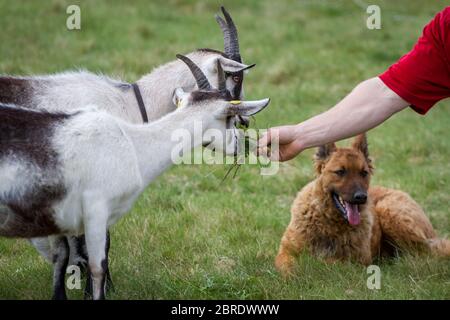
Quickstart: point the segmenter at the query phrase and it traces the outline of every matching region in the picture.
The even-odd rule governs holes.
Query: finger
[[[273,152],[271,146],[266,146],[262,147],[258,147],[256,155],[259,157],[260,157],[273,161],[279,161],[280,157],[278,154],[278,152]]]
[[[272,161],[281,161],[280,158],[281,160],[281,155],[277,152],[271,152],[270,155],[269,159]]]
[[[265,155],[267,150],[266,147],[260,147],[256,148],[255,152],[256,156],[263,156]]]
[[[278,161],[279,157],[278,154],[274,153],[272,153],[270,147],[261,147],[263,148],[258,148],[258,151],[257,156],[259,160],[264,159],[262,163],[266,163],[268,161]]]
[[[265,147],[269,145],[271,141],[271,130],[269,129],[258,141],[258,148]]]
[[[258,156],[262,156],[268,158],[270,157],[271,153],[271,147],[269,146],[265,146],[257,149],[257,151],[256,155]]]

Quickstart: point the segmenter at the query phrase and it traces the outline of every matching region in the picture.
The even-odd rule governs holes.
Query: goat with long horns
[[[221,10],[224,16],[225,20],[216,13],[215,18],[219,25],[223,33],[224,43],[224,52],[227,58],[237,62],[242,63],[243,62],[241,57],[239,45],[238,34],[237,29],[230,15],[222,5]],[[242,99],[243,97],[242,86],[243,88],[243,80],[244,72],[249,69],[254,67],[257,64],[251,64],[240,70],[233,72],[226,72],[226,77],[231,79],[233,82],[233,84],[229,85],[234,87],[230,90],[233,98],[238,99]]]
[[[8,76],[0,77],[0,103],[14,104],[26,108],[44,109],[49,111],[72,112],[89,104],[96,104],[99,109],[103,110],[131,123],[140,123],[145,120],[141,113],[144,108],[149,122],[160,118],[174,110],[172,94],[177,87],[195,87],[191,74],[184,72],[185,65],[176,61],[172,61],[155,69],[150,73],[144,75],[134,83],[134,88],[138,88],[142,99],[143,108],[139,108],[137,103],[137,96],[131,84],[84,71],[56,74],[46,76],[14,77]],[[234,100],[244,100],[243,88],[244,72],[255,65],[243,64],[239,48],[237,29],[229,13],[222,7],[223,18],[216,16],[217,20],[223,33],[224,51],[208,49],[196,50],[186,55],[199,66],[211,83],[215,85],[217,80],[221,81],[220,87],[225,85]],[[31,239],[33,244],[43,256],[47,258],[54,265],[54,299],[66,299],[65,284],[66,263],[85,266],[88,258],[84,236],[78,236],[68,237],[56,247],[48,237]],[[237,115],[232,120],[237,121],[244,126],[248,124],[248,120],[245,116]],[[86,286],[86,297],[92,294],[90,286]],[[225,71],[225,76],[220,72],[216,73],[219,69]],[[105,251],[107,258],[109,245]],[[18,86],[22,90],[15,90]],[[221,65],[216,65],[219,60]],[[70,260],[66,261],[69,254]]]

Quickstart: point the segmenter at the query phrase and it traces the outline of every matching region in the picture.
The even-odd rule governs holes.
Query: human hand
[[[287,161],[293,158],[300,153],[303,149],[301,145],[300,139],[298,138],[297,129],[296,125],[287,125],[278,127],[270,128],[267,132],[263,137],[259,139],[258,144],[258,154],[267,155],[271,160],[278,161]]]

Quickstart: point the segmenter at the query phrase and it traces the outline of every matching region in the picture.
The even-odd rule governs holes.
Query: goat
[[[141,192],[172,163],[172,150],[177,143],[168,137],[176,130],[186,130],[193,136],[196,121],[202,124],[202,138],[194,139],[193,148],[201,145],[232,155],[239,154],[238,136],[233,134],[224,146],[203,134],[208,129],[220,130],[224,135],[228,129],[236,129],[230,118],[238,116],[250,116],[264,109],[270,103],[269,99],[235,102],[225,85],[225,76],[218,60],[217,64],[219,89],[213,89],[203,72],[189,57],[177,55],[190,69],[199,89],[189,93],[178,87],[173,94],[173,101],[180,107],[175,111],[150,124],[131,124],[94,107],[88,107],[70,114],[24,109],[2,104],[0,108],[0,177],[2,183],[0,191],[0,236],[26,238],[52,236],[55,244],[66,241],[63,236],[85,234],[88,257],[88,266],[91,276],[93,299],[105,299],[106,267],[106,231],[130,209]]]
[[[70,72],[49,76],[19,77],[0,77],[0,102],[14,104],[22,107],[64,112],[77,109],[89,104],[94,104],[100,109],[132,123],[141,123],[145,118],[152,121],[174,110],[174,106],[172,102],[172,94],[176,87],[195,88],[195,83],[181,62],[177,60],[159,67],[149,74],[144,76],[133,85],[117,80],[83,71],[77,72]],[[223,33],[224,41],[224,52],[208,49],[201,49],[187,55],[196,62],[214,85],[216,85],[217,77],[216,61],[220,61],[222,66],[226,73],[226,87],[231,93],[233,99],[243,100],[243,79],[244,71],[255,65],[243,65],[239,49],[237,29],[229,13],[221,6],[225,20],[216,15],[216,19]],[[35,238],[31,240],[36,249],[46,258],[54,264],[54,286],[53,299],[66,299],[64,279],[66,265],[71,264],[84,265],[87,260],[84,237],[78,236],[55,242],[47,238]],[[129,106],[136,105],[137,94],[142,97],[142,105],[145,109],[143,113],[137,107],[129,108]],[[247,126],[247,119],[240,117],[236,120]],[[108,284],[111,284],[109,270],[107,268]],[[85,295],[90,295],[89,286],[86,286]],[[109,248],[109,233],[107,233],[107,242]],[[138,92],[134,91],[137,84]],[[71,256],[67,262],[67,255]]]

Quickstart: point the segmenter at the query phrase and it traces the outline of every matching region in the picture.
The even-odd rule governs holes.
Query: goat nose
[[[354,193],[353,198],[353,202],[360,204],[362,204],[366,203],[367,199],[367,193],[363,191],[358,191]]]

